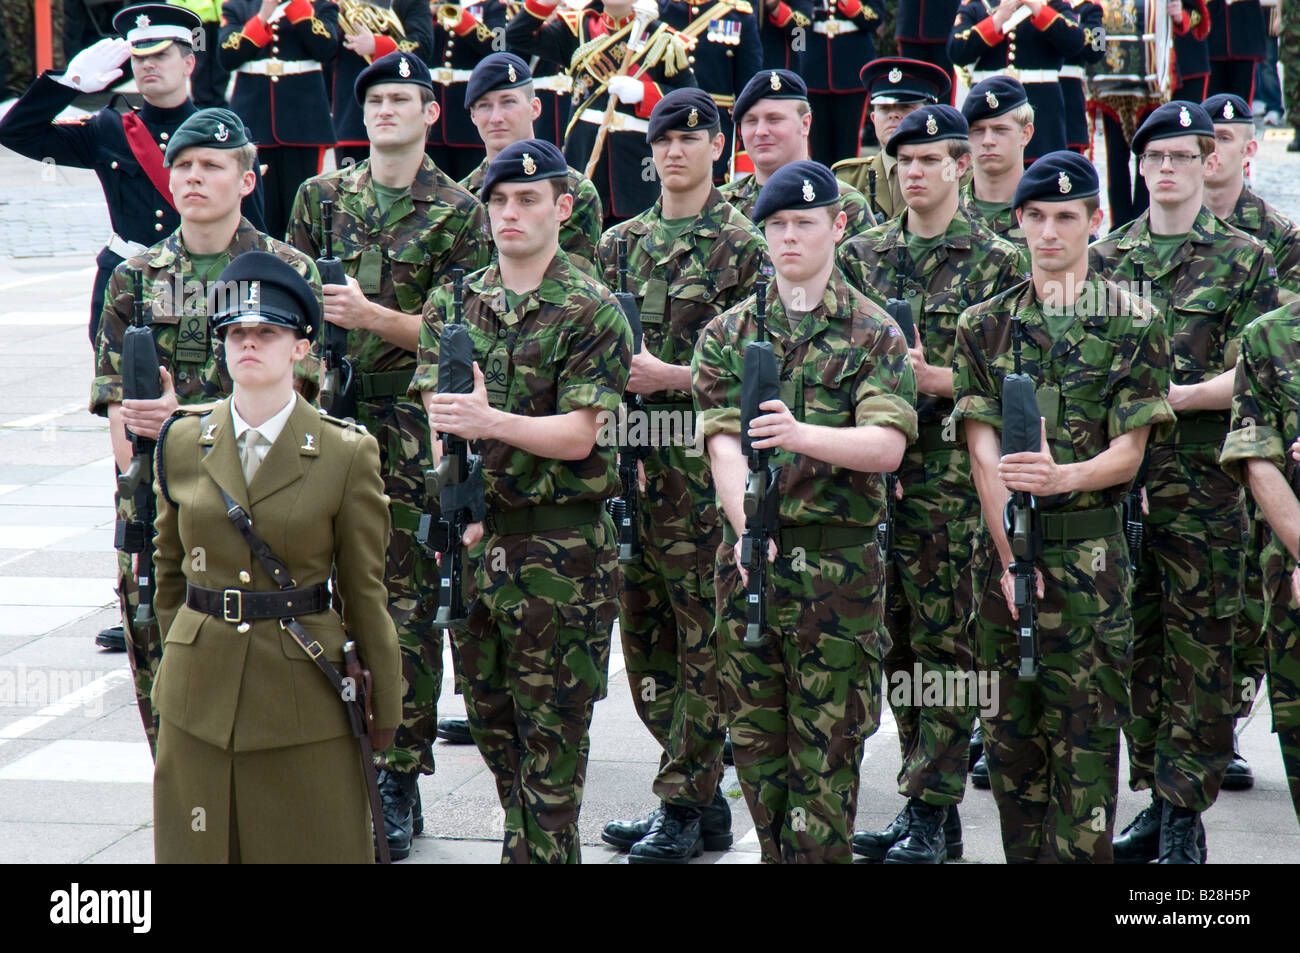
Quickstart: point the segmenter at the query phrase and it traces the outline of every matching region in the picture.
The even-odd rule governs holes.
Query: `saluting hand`
[[[1056,464],[1051,454],[1045,428],[1045,419],[1040,417],[1041,449],[1038,453],[1026,452],[1003,455],[999,463],[998,475],[1009,490],[1027,492],[1037,496],[1047,496],[1069,491],[1065,478],[1065,470]]]
[[[434,393],[428,403],[430,429],[439,433],[450,433],[467,440],[480,439],[491,435],[498,413],[490,405],[486,391],[485,378],[477,362],[473,362],[474,390],[468,394]]]
[[[128,399],[122,401],[121,418],[124,426],[137,436],[156,440],[162,427],[179,406],[173,383],[173,378],[166,368],[160,366],[160,374],[162,393],[161,398],[148,400]]]

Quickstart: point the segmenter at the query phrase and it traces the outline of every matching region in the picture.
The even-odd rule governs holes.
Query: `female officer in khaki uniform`
[[[279,621],[292,616],[338,668],[345,640],[353,640],[373,677],[371,698],[379,750],[389,742],[400,717],[399,655],[382,579],[389,524],[375,439],[321,413],[293,391],[293,365],[307,356],[310,332],[321,316],[309,285],[287,264],[264,252],[249,252],[235,259],[218,280],[218,303],[209,309],[234,384],[232,398],[207,408],[186,408],[168,421],[157,444],[156,612],[166,637],[152,699],[161,719],[154,787],[155,852],[157,862],[372,862],[374,851],[360,755],[342,701],[328,679]],[[222,489],[251,516],[254,531],[287,566],[293,578],[290,590],[278,587],[227,515]],[[330,608],[330,574],[343,617]]]

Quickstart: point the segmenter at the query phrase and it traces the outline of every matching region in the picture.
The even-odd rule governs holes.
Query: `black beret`
[[[1223,93],[1211,96],[1203,101],[1202,107],[1210,116],[1213,124],[1230,123],[1249,124],[1253,126],[1254,119],[1250,106],[1241,98],[1235,95]]]
[[[489,162],[481,192],[482,201],[486,203],[495,185],[502,182],[529,181],[553,178],[566,175],[568,171],[566,160],[558,148],[548,141],[539,139],[524,139],[506,146]]]
[[[239,116],[229,109],[213,107],[196,111],[187,118],[171,137],[164,154],[164,165],[170,167],[176,156],[184,149],[195,146],[222,149],[233,149],[241,147],[249,142],[245,127]]]
[[[175,41],[192,47],[195,33],[202,29],[202,22],[198,15],[184,8],[163,3],[135,5],[122,9],[112,19],[112,28],[130,43],[132,55],[143,56],[158,53]]]
[[[775,70],[762,70],[753,76],[738,95],[732,108],[733,121],[738,124],[745,113],[760,99],[784,99],[808,101],[808,94],[806,84],[798,75],[788,70],[779,69]]]
[[[899,147],[917,142],[932,142],[950,139],[964,139],[969,137],[969,128],[965,117],[956,108],[943,104],[932,104],[923,106],[904,117],[886,145],[886,154],[896,158]]]
[[[310,284],[288,263],[269,253],[261,251],[250,251],[237,256],[222,272],[209,291],[209,319],[215,333],[221,336],[222,329],[231,324],[251,322],[271,324],[291,328],[301,337],[310,337],[320,318],[320,306]]]
[[[1213,123],[1208,113],[1198,104],[1176,100],[1158,107],[1150,113],[1133,136],[1131,147],[1134,154],[1139,155],[1143,153],[1148,142],[1161,139],[1192,135],[1214,137]]]
[[[867,63],[860,71],[860,79],[872,103],[892,103],[935,102],[947,98],[951,90],[951,79],[945,70],[931,63],[907,58],[879,58]]]
[[[1003,75],[995,75],[980,82],[971,88],[961,108],[962,113],[969,124],[1002,115],[1019,107],[1028,101],[1025,88],[1017,79]]]
[[[354,84],[354,95],[358,104],[364,105],[365,95],[370,86],[382,83],[406,83],[421,86],[432,91],[433,85],[429,69],[421,59],[413,54],[395,51],[375,61],[359,74]]]
[[[496,52],[482,59],[473,69],[466,87],[464,103],[467,110],[478,100],[487,93],[495,90],[517,88],[532,82],[532,74],[526,62],[517,55],[507,52]]]
[[[839,182],[829,168],[810,160],[799,160],[785,164],[774,173],[762,187],[752,212],[752,221],[757,225],[773,213],[790,208],[810,208],[826,206],[839,200]]]
[[[1074,200],[1099,195],[1099,176],[1092,163],[1085,157],[1068,150],[1053,151],[1038,158],[1025,170],[1015,191],[1012,204],[1013,209],[1019,209],[1028,201],[1054,202]]]
[[[710,95],[702,90],[694,87],[686,87],[673,90],[656,103],[650,115],[646,141],[652,143],[667,131],[678,130],[707,130],[719,124],[719,112]]]

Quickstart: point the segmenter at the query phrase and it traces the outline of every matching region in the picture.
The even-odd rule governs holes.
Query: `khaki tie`
[[[247,486],[250,485],[255,474],[262,461],[262,447],[268,443],[265,437],[257,430],[251,428],[245,432],[243,449],[241,455],[241,463]]]

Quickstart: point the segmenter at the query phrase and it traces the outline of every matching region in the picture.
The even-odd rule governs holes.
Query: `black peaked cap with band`
[[[922,102],[936,102],[947,99],[951,90],[951,79],[942,68],[930,63],[908,58],[893,57],[877,59],[867,63],[860,71],[859,76],[872,104],[904,104]]]
[[[1092,163],[1085,157],[1068,150],[1053,151],[1038,158],[1025,171],[1015,191],[1012,204],[1013,209],[1019,209],[1029,201],[1048,202],[1059,202],[1085,198],[1098,195],[1100,188],[1098,173]]]
[[[358,104],[364,105],[366,93],[370,86],[383,83],[402,83],[420,86],[433,91],[432,77],[428,68],[421,59],[413,54],[398,51],[394,51],[375,61],[359,74],[354,84],[354,95]]]
[[[482,189],[482,199],[486,203],[495,185],[506,182],[532,181],[567,176],[568,167],[564,156],[556,146],[546,140],[536,139],[524,139],[506,146],[488,164]]]
[[[752,220],[757,225],[773,214],[786,209],[824,207],[837,202],[840,197],[838,181],[829,168],[812,160],[799,160],[784,165],[770,176],[760,191],[753,210]]]
[[[121,10],[113,17],[112,28],[131,45],[131,54],[138,56],[148,56],[161,52],[173,43],[179,43],[188,48],[193,48],[195,33],[202,29],[202,22],[198,15],[184,8],[167,4],[155,3],[131,6]]]
[[[735,123],[739,124],[744,114],[757,102],[762,99],[783,99],[808,101],[808,91],[805,82],[796,73],[782,69],[769,70],[765,69],[754,75],[738,95],[732,108],[732,116]]]
[[[229,325],[240,323],[264,323],[290,328],[300,337],[310,338],[320,319],[320,306],[310,284],[288,263],[267,252],[250,251],[237,256],[221,273],[209,292],[209,312],[213,330],[220,338]]]
[[[963,114],[953,107],[943,104],[933,104],[923,106],[909,114],[901,121],[886,145],[886,154],[895,158],[901,146],[915,143],[940,141],[952,139],[965,139],[969,137],[969,127]]]
[[[707,130],[719,124],[720,120],[718,109],[711,96],[699,88],[686,87],[673,90],[655,104],[649,119],[646,141],[652,143],[667,131],[678,130]]]

